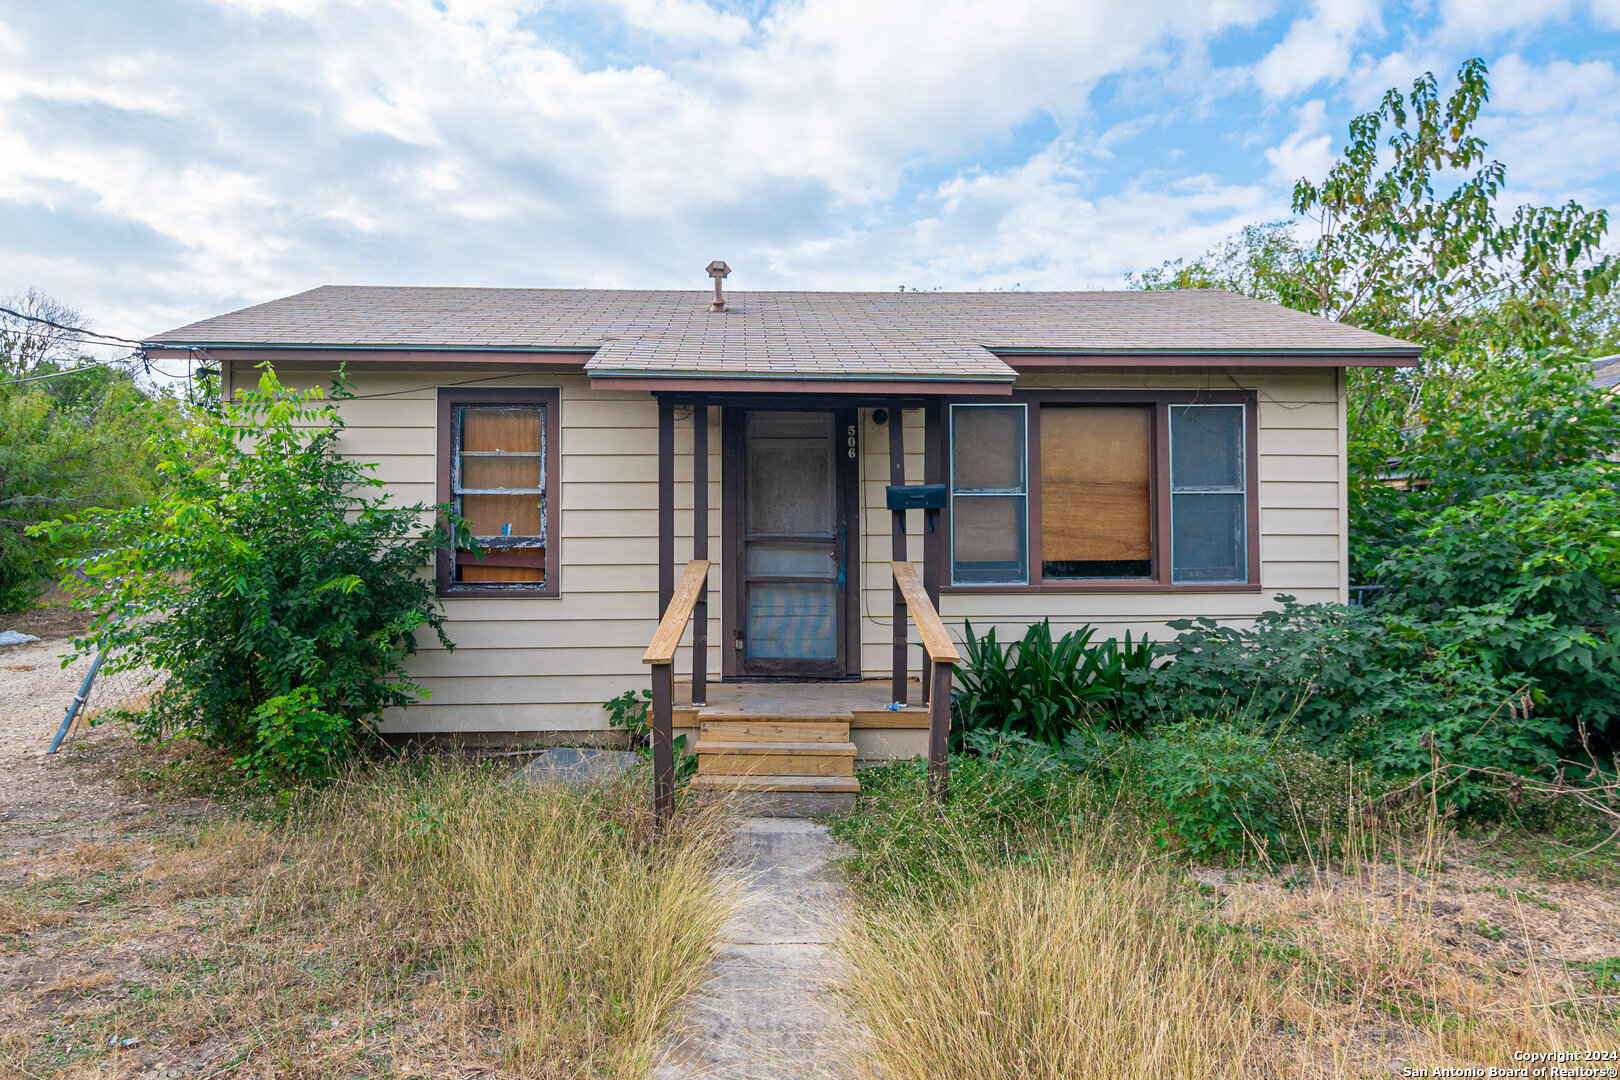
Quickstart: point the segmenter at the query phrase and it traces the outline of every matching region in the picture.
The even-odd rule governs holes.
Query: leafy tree
[[[1137,289],[1222,289],[1303,311],[1312,310],[1313,299],[1305,286],[1311,275],[1308,264],[1310,255],[1296,233],[1294,222],[1285,220],[1249,225],[1190,262],[1183,259],[1171,260],[1137,274],[1126,274],[1127,287]]]
[[[89,581],[79,602],[94,618],[78,648],[119,647],[117,667],[151,666],[169,674],[142,722],[148,735],[177,729],[237,753],[241,764],[267,775],[318,776],[365,741],[382,709],[408,705],[422,691],[405,673],[405,659],[417,650],[417,631],[426,627],[449,649],[440,607],[422,570],[460,522],[423,528],[444,508],[390,505],[370,467],[338,454],[342,420],[332,401],[349,395],[340,371],[329,398],[318,390],[289,390],[266,365],[258,385],[213,415],[200,413],[184,430],[154,423],[147,436],[166,484],[154,498],[124,509],[90,510],[41,531],[95,550],[67,563]]]
[[[171,422],[178,414],[178,404],[138,384],[130,370],[95,365],[79,354],[72,334],[39,319],[71,326],[81,322],[78,313],[34,291],[3,301],[23,317],[0,313],[0,612],[26,608],[51,573],[56,558],[68,553],[61,545],[26,535],[27,526],[88,507],[123,505],[151,494],[155,477],[151,461],[139,452],[142,411],[153,411],[152,421]]]

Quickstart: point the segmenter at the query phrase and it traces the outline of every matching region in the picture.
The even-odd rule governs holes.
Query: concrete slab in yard
[[[631,752],[587,748],[555,747],[545,751],[511,778],[512,783],[529,786],[557,783],[576,789],[608,781],[640,765],[645,759]]]

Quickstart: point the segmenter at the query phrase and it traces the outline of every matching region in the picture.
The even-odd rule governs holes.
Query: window
[[[439,592],[449,595],[556,595],[556,434],[557,392],[553,390],[440,390],[440,429],[439,498],[465,519],[479,550],[462,549],[441,554],[438,576]]]
[[[952,475],[951,494],[953,581],[960,583],[1024,583],[1028,581],[1026,411],[1023,405],[960,405],[952,407]]]
[[[1170,405],[1170,469],[1173,583],[1233,583],[1247,580],[1244,407],[1240,405]]]
[[[1074,392],[1040,391],[1013,405],[958,405],[951,408],[951,583],[958,586],[1026,585],[1059,589],[1255,588],[1259,579],[1251,540],[1254,397],[1243,391]]]

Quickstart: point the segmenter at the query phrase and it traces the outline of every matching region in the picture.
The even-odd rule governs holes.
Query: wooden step
[[[859,791],[859,781],[852,776],[781,776],[759,775],[700,775],[692,779],[691,788],[698,791],[797,792],[854,793]]]
[[[698,756],[698,775],[744,775],[788,777],[853,776],[854,754],[835,756],[775,754],[746,755],[742,754],[700,754]]]
[[[700,729],[701,738],[707,740],[741,743],[769,741],[795,743],[821,742],[826,743],[845,743],[850,741],[848,720],[809,722],[756,718],[733,720],[702,719]]]
[[[762,740],[758,741],[734,741],[712,738],[699,740],[691,752],[701,755],[712,754],[851,756],[855,755],[857,746],[852,742],[795,742]]]

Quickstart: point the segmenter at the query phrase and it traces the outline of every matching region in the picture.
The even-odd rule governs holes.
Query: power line
[[[74,334],[97,339],[101,339],[102,343],[113,342],[140,348],[145,344],[139,340],[101,333],[84,328],[71,326],[38,316],[31,315],[0,305],[0,313],[31,322],[48,326]]]

